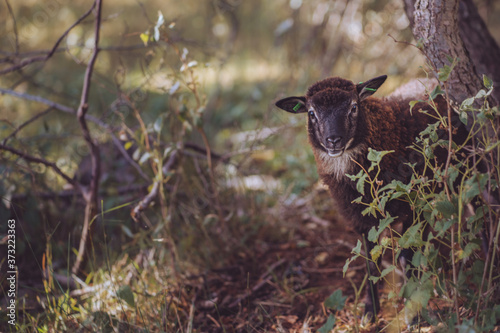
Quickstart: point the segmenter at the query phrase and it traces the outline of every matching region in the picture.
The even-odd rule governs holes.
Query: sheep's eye
[[[314,120],[315,119],[315,115],[314,111],[310,110],[308,113],[309,117]]]
[[[357,111],[357,104],[353,104],[351,109],[351,113],[356,113]]]

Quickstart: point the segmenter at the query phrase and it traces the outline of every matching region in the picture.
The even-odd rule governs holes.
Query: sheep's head
[[[360,143],[358,139],[362,137],[362,133],[358,133],[358,128],[363,116],[362,101],[373,94],[383,84],[388,76],[384,75],[356,85],[350,81],[336,77],[323,80],[316,83],[309,88],[306,96],[284,98],[276,102],[276,106],[288,112],[295,113],[307,113],[309,137],[312,145],[316,148],[322,150],[332,157],[341,156],[344,152],[354,148]]]

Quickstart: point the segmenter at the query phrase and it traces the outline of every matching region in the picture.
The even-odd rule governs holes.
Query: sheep
[[[368,148],[380,151],[395,151],[382,159],[380,165],[383,172],[382,179],[387,182],[396,179],[409,182],[412,172],[405,162],[416,163],[416,169],[422,169],[423,162],[418,153],[408,147],[413,144],[419,133],[436,120],[425,113],[414,111],[410,113],[410,101],[423,97],[423,90],[412,95],[407,93],[408,89],[399,89],[397,93],[384,99],[371,97],[386,80],[387,76],[383,75],[359,84],[337,77],[328,78],[312,85],[305,96],[289,97],[276,101],[276,107],[291,113],[307,113],[308,117],[307,127],[309,142],[313,150],[320,178],[327,187],[341,216],[350,223],[361,236],[366,235],[372,227],[379,225],[379,220],[371,215],[362,215],[365,206],[352,202],[361,195],[356,188],[356,183],[346,176],[356,174],[362,166],[367,171],[371,163],[367,158]],[[392,216],[398,216],[403,225],[403,231],[412,225],[412,213],[408,204],[402,201],[393,200],[387,204],[386,209]],[[378,293],[370,281],[365,291],[365,313],[375,315],[380,308]],[[439,96],[434,101],[440,114],[445,115],[447,110],[445,99]],[[414,110],[422,109],[434,113],[428,104],[421,102],[414,106]],[[372,202],[369,191],[365,191],[363,202]],[[402,253],[403,259],[409,260],[413,253]],[[375,244],[367,242],[368,254]],[[376,268],[375,264],[371,263],[370,272],[374,273]]]

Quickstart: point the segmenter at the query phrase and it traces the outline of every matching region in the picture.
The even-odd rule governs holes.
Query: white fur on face
[[[350,174],[357,164],[352,159],[356,160],[362,153],[366,153],[365,145],[360,145],[354,149],[344,151],[342,155],[335,157],[330,156],[326,151],[316,149],[315,151],[316,161],[318,169],[318,174],[323,175],[328,174],[333,176],[339,180],[346,174]]]

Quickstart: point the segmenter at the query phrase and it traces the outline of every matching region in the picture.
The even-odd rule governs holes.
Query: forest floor
[[[335,332],[373,332],[384,328],[391,332],[390,323],[395,321],[395,309],[401,310],[404,306],[387,301],[388,289],[383,283],[380,289],[382,308],[377,324],[370,323],[363,316],[364,290],[358,292],[366,276],[365,262],[361,257],[351,263],[345,277],[342,270],[359,238],[358,234],[347,224],[337,219],[326,191],[315,191],[305,199],[298,199],[303,203],[288,205],[278,204],[274,213],[265,212],[270,220],[264,221],[245,247],[226,247],[231,250],[220,254],[220,264],[207,268],[184,265],[175,276],[165,273],[168,269],[150,255],[156,251],[146,247],[136,252],[135,257],[123,255],[100,277],[94,273],[93,281],[88,287],[70,290],[69,294],[61,295],[61,282],[54,283],[51,277],[42,284],[41,270],[33,265],[30,270],[39,274],[23,273],[18,294],[23,307],[18,315],[31,315],[31,326],[40,324],[50,328],[46,331],[89,332],[97,331],[108,332],[316,332],[327,322],[330,315],[336,316]],[[344,308],[337,312],[324,305],[325,300],[338,289],[346,299]],[[121,296],[122,301],[117,302],[118,286],[127,286],[135,296],[135,306],[126,307],[127,296]],[[64,308],[65,303],[73,303],[72,308]],[[63,324],[55,324],[62,315]],[[75,305],[81,302],[86,310]],[[395,331],[404,331],[402,324]],[[40,265],[47,266],[43,258]],[[103,325],[102,314],[107,318]],[[54,330],[49,327],[65,327]],[[312,197],[316,203],[312,208]],[[205,251],[200,247],[195,251]]]
[[[364,292],[361,290],[357,306],[355,288],[359,288],[364,281],[366,264],[364,260],[358,259],[350,264],[347,274],[343,277],[343,267],[359,237],[352,229],[341,221],[333,219],[331,223],[315,217],[313,221],[305,222],[304,228],[298,228],[286,242],[264,242],[246,252],[236,253],[230,265],[211,270],[200,276],[192,276],[185,286],[189,286],[181,297],[185,309],[191,309],[189,315],[193,328],[200,332],[316,332],[327,320],[330,314],[336,316],[335,332],[347,331],[374,332],[379,328],[386,327],[392,315],[387,311],[387,302],[382,301],[383,308],[377,325],[371,324],[362,316],[364,308],[363,303]],[[324,302],[333,292],[340,289],[346,298],[345,308],[337,313],[325,307]],[[387,291],[381,289],[382,298],[387,299]]]

